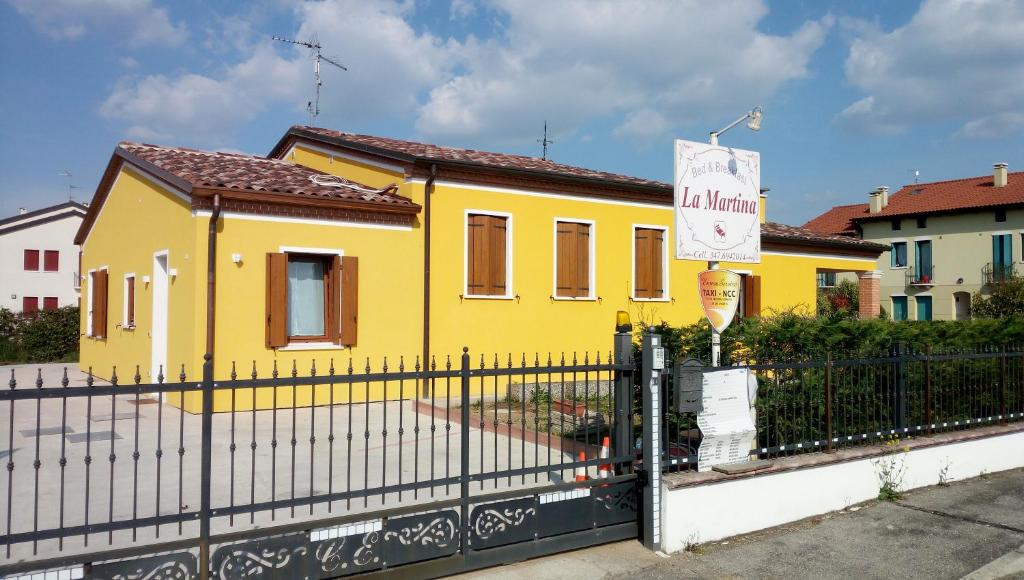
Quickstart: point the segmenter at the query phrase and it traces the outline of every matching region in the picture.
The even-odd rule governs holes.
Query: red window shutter
[[[125,324],[129,327],[135,327],[135,277],[130,277],[126,279],[126,317]]]
[[[24,271],[39,271],[39,250],[26,249],[24,252]]]
[[[92,318],[92,329],[91,336],[98,338],[105,338],[107,327],[107,302],[108,274],[106,270],[100,270],[92,273],[92,309],[93,313]]]
[[[339,345],[354,346],[357,341],[358,303],[358,257],[346,256],[340,258],[341,266],[340,284],[341,288],[340,297],[340,316]]]
[[[576,296],[576,282],[575,278],[576,264],[576,224],[563,222],[557,222],[556,227],[557,268],[556,281],[556,296],[563,297],[571,297]]]
[[[23,297],[22,314],[28,315],[35,314],[39,309],[38,297]]]
[[[43,306],[44,310],[48,311],[52,311],[58,309],[58,297],[45,297],[44,299]]]
[[[588,297],[590,294],[590,274],[589,270],[590,266],[590,224],[579,223],[575,225],[577,230],[575,243],[576,247],[576,263],[575,265],[576,297]]]
[[[503,296],[507,294],[506,278],[507,238],[507,229],[506,218],[497,216],[489,216],[488,241],[488,295]]]
[[[287,253],[267,253],[266,292],[266,347],[271,348],[286,346],[288,342],[287,327],[287,274],[288,266]]]
[[[59,268],[59,251],[53,250],[46,250],[44,253],[44,271],[51,272],[56,272]]]

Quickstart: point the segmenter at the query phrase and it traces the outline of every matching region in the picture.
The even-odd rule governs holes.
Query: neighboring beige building
[[[991,175],[946,181],[906,185],[892,196],[884,186],[869,194],[869,203],[838,206],[807,222],[803,227],[819,233],[845,235],[883,244],[891,248],[878,259],[881,278],[881,305],[895,320],[957,320],[970,318],[970,297],[974,292],[989,293],[993,287],[1012,276],[1024,273],[1024,172],[1008,173],[1006,163],[998,163]]]

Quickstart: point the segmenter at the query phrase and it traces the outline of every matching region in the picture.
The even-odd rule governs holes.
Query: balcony
[[[929,265],[919,268],[912,266],[908,267],[906,271],[906,285],[911,286],[934,286],[934,266]]]
[[[1006,282],[1015,277],[1015,264],[1011,263],[989,263],[984,266],[982,270],[982,276],[984,284],[989,285]]]

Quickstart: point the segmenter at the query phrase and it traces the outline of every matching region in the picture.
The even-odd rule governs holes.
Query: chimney
[[[1008,182],[1008,164],[1004,162],[994,164],[994,187],[1005,187]]]
[[[888,204],[888,188],[884,186],[880,186],[874,191],[869,194],[869,213],[873,214],[881,212]]]
[[[27,208],[23,207],[20,207],[19,210],[19,215],[23,215],[27,213],[28,212]]]

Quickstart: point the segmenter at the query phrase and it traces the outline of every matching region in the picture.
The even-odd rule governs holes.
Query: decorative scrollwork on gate
[[[128,572],[117,574],[111,576],[112,580],[188,580],[192,578],[192,574],[188,567],[182,562],[166,562],[149,571],[140,568],[133,572]]]
[[[605,494],[601,494],[596,498],[606,510],[618,510],[630,512],[635,512],[638,508],[638,495],[632,486],[621,486],[614,491]]]
[[[132,560],[122,560],[94,563],[92,567],[91,578],[109,578],[113,580],[191,580],[197,577],[197,566],[194,554],[183,552],[137,558]]]
[[[307,549],[304,545],[295,547],[283,547],[275,549],[264,549],[256,553],[241,549],[231,551],[221,562],[217,570],[219,579],[240,579],[259,575],[271,570],[284,568],[288,566],[293,557],[300,557],[306,555]]]
[[[376,563],[380,561],[380,556],[375,552],[381,536],[379,531],[374,531],[363,535],[362,544],[355,552],[353,556],[353,561],[356,566],[365,566],[372,563]]]
[[[526,521],[528,516],[535,515],[537,510],[533,507],[528,508],[507,508],[502,510],[494,509],[484,509],[476,519],[474,523],[474,531],[479,538],[488,539],[497,533],[503,532],[511,527],[516,527],[521,525]]]
[[[384,535],[385,542],[396,538],[402,545],[411,545],[418,544],[422,546],[433,545],[439,548],[446,547],[456,539],[457,529],[455,522],[449,517],[437,517],[428,522],[422,522],[414,526],[401,529],[397,531],[388,531]]]

